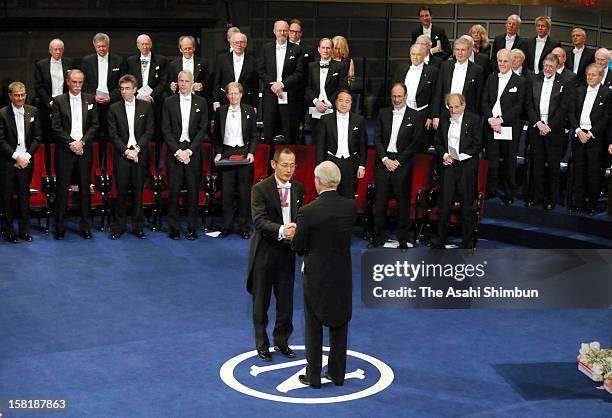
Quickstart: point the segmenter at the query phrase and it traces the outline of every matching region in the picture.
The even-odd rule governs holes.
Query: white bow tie
[[[13,109],[15,113],[20,115],[23,116],[24,114],[24,108],[22,107],[18,109]]]
[[[501,79],[509,79],[511,76],[512,74],[509,70],[506,74],[498,73],[498,78]]]
[[[277,184],[277,188],[280,189],[291,189],[291,184],[292,183],[288,182],[284,184]]]
[[[285,44],[283,45],[276,45],[276,49],[279,50],[286,49],[287,45]]]

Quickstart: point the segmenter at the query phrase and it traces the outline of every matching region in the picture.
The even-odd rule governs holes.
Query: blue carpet
[[[34,243],[0,244],[0,396],[23,398],[67,398],[70,406],[66,413],[17,413],[3,409],[3,416],[114,417],[328,416],[389,417],[610,417],[612,398],[576,370],[576,357],[580,342],[598,340],[608,345],[612,329],[608,310],[546,311],[367,310],[361,306],[358,281],[360,254],[366,243],[354,239],[354,316],[350,326],[349,349],[376,357],[390,366],[396,378],[391,385],[378,394],[358,400],[326,405],[297,405],[257,399],[230,389],[219,377],[220,366],[232,357],[255,348],[250,315],[251,303],[244,284],[249,243],[233,235],[223,240],[202,236],[196,242],[170,240],[163,234],[148,231],[149,239],[142,242],[128,235],[119,241],[112,241],[98,231],[89,243],[69,231],[64,242],[56,242],[34,230]],[[247,373],[249,364],[264,365],[254,360],[237,366],[235,375],[258,390],[274,393],[274,387],[297,370],[268,372],[254,378]],[[351,379],[342,387],[326,385],[319,391],[302,388],[288,393],[297,397],[344,395],[366,387],[368,380]],[[293,345],[304,344],[304,330],[301,279],[296,279]],[[367,376],[376,376],[377,370],[354,358],[349,358],[348,371],[361,367]],[[481,241],[479,248],[508,247],[496,241]],[[298,351],[297,359],[303,359],[303,351]],[[274,364],[282,359],[275,353]]]

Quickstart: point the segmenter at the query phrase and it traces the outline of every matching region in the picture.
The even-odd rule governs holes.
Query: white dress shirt
[[[148,86],[148,82],[151,65],[151,56],[150,53],[148,57],[146,57],[141,55],[140,57],[141,67],[142,83],[142,87],[147,86]],[[146,64],[143,64],[143,61],[146,61]]]
[[[193,57],[189,59],[188,59],[184,57],[182,59],[182,67],[183,71],[190,71],[195,77],[194,70],[194,61]]]
[[[128,148],[137,146],[137,142],[135,136],[134,126],[135,122],[135,114],[136,98],[132,102],[124,101],[127,118],[129,133],[129,137],[127,145]]]
[[[348,143],[349,125],[349,113],[344,113],[336,112],[336,116],[338,137],[338,145],[337,152],[335,156],[338,158],[349,158],[350,156]]]
[[[540,112],[540,118],[542,122],[548,123],[550,99],[552,91],[554,84],[555,76],[554,74],[550,77],[544,77],[539,106]]]
[[[464,114],[462,114],[457,118],[452,118],[454,117],[449,118],[450,122],[448,133],[448,149],[451,149],[455,150],[456,155],[459,155],[460,143],[461,126]],[[450,152],[443,155],[445,159]]]
[[[70,136],[72,139],[77,141],[83,139],[83,124],[82,97],[80,93],[75,96],[70,93],[68,94],[69,98],[71,111],[71,129]]]
[[[320,79],[319,85],[320,91],[318,98],[313,100],[313,103],[316,103],[317,100],[321,101],[327,104],[327,105],[331,105],[328,99],[325,88],[326,79],[329,71],[329,67],[325,68],[319,68],[320,74],[319,73]],[[331,60],[325,61],[321,60],[319,65],[324,64],[330,65],[329,64]]]
[[[579,64],[585,47],[583,45],[583,47],[579,49],[574,47],[573,52],[574,57],[573,60],[573,70],[574,74],[578,74]]]
[[[432,27],[431,24],[429,28],[425,28],[423,25],[422,28],[423,35],[427,35],[430,39],[431,41],[432,37],[431,31]]]
[[[508,83],[512,75],[512,71],[509,71],[505,74],[498,73],[498,84],[497,99],[492,110],[493,117],[502,117],[502,111],[500,103],[500,98]]]
[[[397,144],[398,134],[402,124],[403,119],[405,114],[406,106],[404,106],[400,109],[393,108],[392,112],[393,116],[392,121],[392,127],[390,140],[387,148],[387,152],[397,153]],[[384,160],[386,157],[382,159]]]
[[[275,52],[276,54],[276,67],[277,73],[276,82],[282,82],[282,76],[283,72],[284,64],[287,48],[287,42],[283,45],[276,44]]]
[[[50,60],[50,72],[52,88],[51,96],[54,97],[63,94],[64,79],[62,63],[61,59],[56,61],[53,57]]]
[[[235,82],[238,82],[242,69],[244,62],[244,53],[240,56],[238,56],[234,51],[232,54],[233,59],[234,79]]]
[[[102,56],[97,55],[98,65],[98,83],[97,90],[102,92],[109,93],[107,84],[108,66],[109,65],[108,58],[108,54],[104,57],[100,57]]]
[[[242,133],[241,112],[241,106],[234,108],[230,105],[228,109],[226,120],[224,136],[223,140],[223,144],[232,147],[243,146],[244,142]]]
[[[516,35],[510,36],[506,35],[505,40],[505,48],[512,51],[514,43],[516,39]]]
[[[463,92],[468,66],[468,60],[462,64],[458,62],[455,63],[452,79],[450,93],[457,93],[462,94]]]
[[[21,155],[26,157],[30,161],[31,155],[26,151],[25,136],[25,131],[24,118],[25,110],[23,106],[21,108],[17,108],[11,104],[14,115],[17,132],[17,145],[12,157],[14,159]]]
[[[424,65],[422,62],[419,66],[411,65],[406,75],[405,80],[405,84],[407,88],[407,105],[413,109],[417,109],[416,97],[416,93],[421,77]]]
[[[537,37],[536,38],[535,52],[534,63],[534,73],[537,74],[539,73],[539,62],[546,42],[548,38],[548,35],[543,38]]]
[[[587,88],[585,99],[584,101],[580,118],[580,124],[579,128],[589,131],[592,129],[592,122],[590,116],[592,110],[596,99],[597,98],[598,88],[593,88],[589,86]]]
[[[185,141],[190,142],[189,131],[189,123],[191,108],[191,93],[184,97],[180,92],[180,99],[179,97],[180,105],[181,117],[182,129],[181,136],[178,142],[183,142]]]

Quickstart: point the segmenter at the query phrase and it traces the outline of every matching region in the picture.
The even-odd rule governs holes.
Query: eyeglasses
[[[277,166],[278,164],[281,168],[286,169],[288,168],[293,170],[294,169],[298,166],[296,164],[286,163],[278,163]]]
[[[290,33],[302,33],[302,31],[300,30],[289,30]]]

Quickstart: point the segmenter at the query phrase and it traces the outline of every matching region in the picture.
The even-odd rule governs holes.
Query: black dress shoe
[[[29,233],[25,232],[26,233],[19,233],[18,235],[19,239],[20,239],[27,242],[31,242],[33,239],[31,235]]]
[[[326,372],[323,376],[323,378],[328,379],[328,380],[333,382],[336,386],[342,386],[344,382],[338,382],[334,381],[329,373],[330,372]]]
[[[309,386],[312,388],[318,389],[322,386],[320,384],[316,385],[317,384],[313,384],[307,379],[306,375],[299,375],[298,378],[301,384],[302,383],[304,385]]]
[[[289,358],[294,358],[295,356],[295,354],[293,350],[288,346],[281,347],[277,345],[275,345],[275,350],[281,353],[285,356]]]
[[[241,237],[244,239],[248,240],[250,237],[250,235],[248,231],[242,231],[241,233]]]
[[[186,238],[189,240],[195,240],[199,237],[198,236],[195,230],[189,230],[186,235]]]
[[[180,239],[180,231],[177,229],[171,229],[169,236],[171,239],[176,240]]]
[[[63,240],[64,238],[64,232],[62,231],[58,232],[57,230],[54,234],[54,239],[57,240]]]
[[[112,231],[111,238],[112,240],[116,240],[120,239],[123,234],[123,232],[118,231],[114,231],[113,233]]]
[[[224,238],[228,236],[230,233],[230,231],[226,229],[224,229],[224,231],[223,229],[219,235],[220,238]]]
[[[257,353],[259,358],[264,361],[272,361],[272,357],[270,352],[269,349],[265,348],[266,349],[257,349]]]
[[[88,240],[92,238],[92,235],[90,231],[89,230],[85,230],[81,232],[81,236],[85,239]]]
[[[399,241],[399,249],[407,249],[409,248],[408,245],[407,241]]]
[[[15,233],[9,232],[10,233],[6,233],[5,238],[6,241],[10,243],[16,243],[17,241],[17,236]]]
[[[146,235],[142,229],[138,229],[134,231],[134,235],[139,239],[146,239]]]

